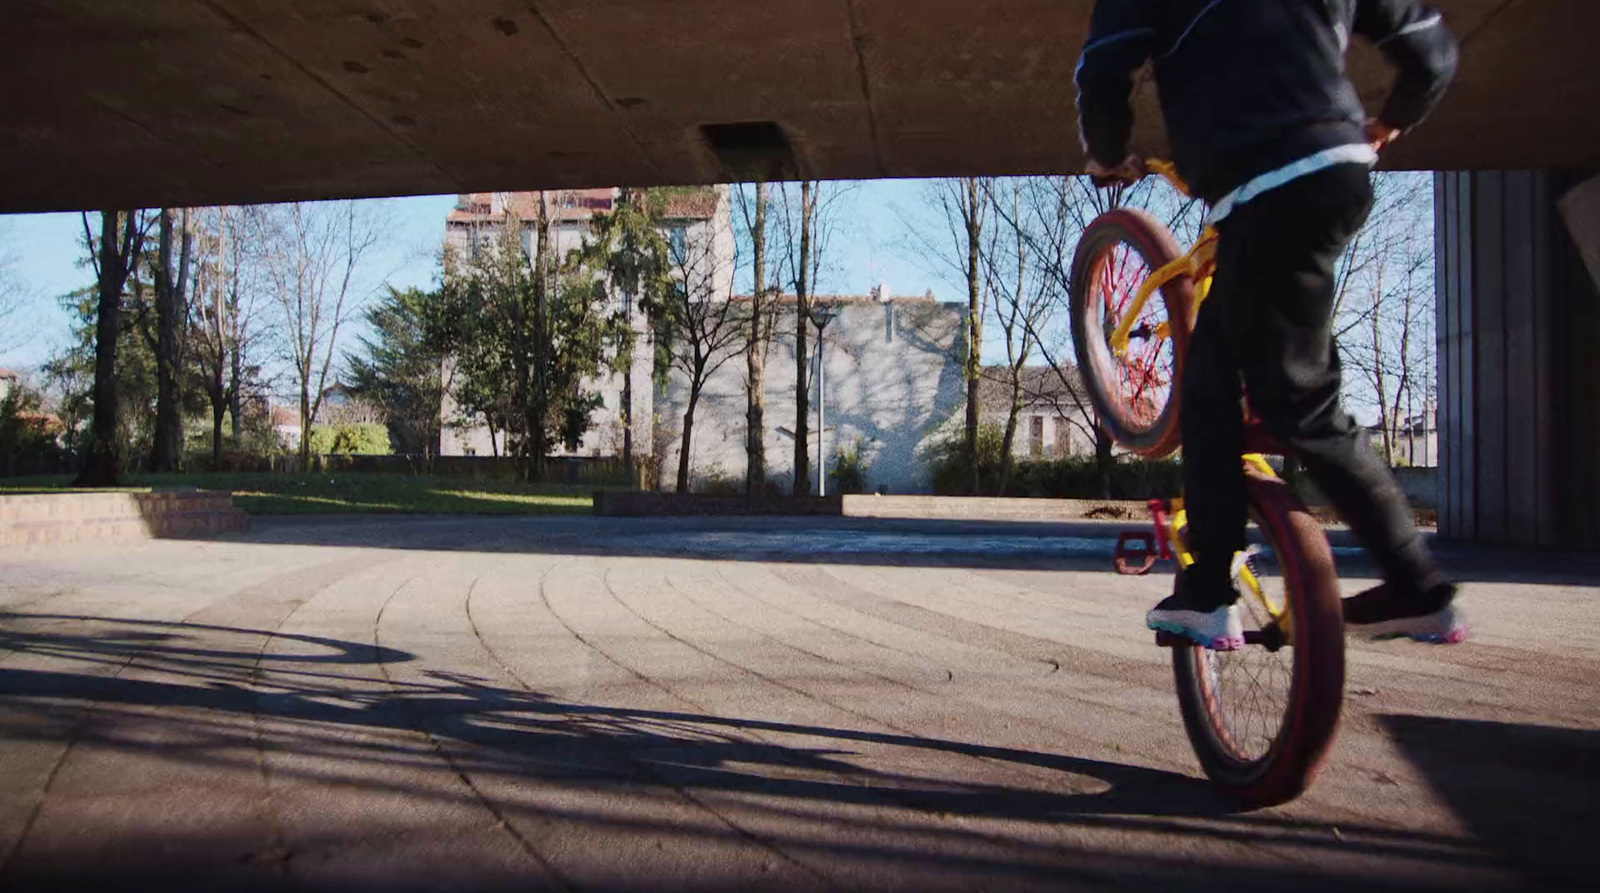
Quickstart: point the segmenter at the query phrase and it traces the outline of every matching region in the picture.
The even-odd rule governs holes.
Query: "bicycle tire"
[[[1342,706],[1345,669],[1344,634],[1338,582],[1331,549],[1322,528],[1285,482],[1246,465],[1246,487],[1252,515],[1265,534],[1276,558],[1291,618],[1293,642],[1282,650],[1292,651],[1292,670],[1281,720],[1268,748],[1258,757],[1242,755],[1230,729],[1215,665],[1234,658],[1188,645],[1173,648],[1174,675],[1183,723],[1206,776],[1226,795],[1252,807],[1276,805],[1296,798],[1311,784],[1336,735]],[[1266,648],[1254,643],[1245,650]]]
[[[1117,209],[1098,216],[1084,232],[1075,252],[1070,279],[1071,327],[1078,368],[1100,422],[1116,444],[1143,458],[1162,458],[1178,448],[1182,434],[1178,423],[1180,382],[1189,339],[1195,286],[1188,276],[1176,278],[1152,297],[1147,312],[1159,302],[1157,313],[1169,321],[1173,355],[1166,401],[1148,422],[1134,418],[1118,392],[1116,371],[1119,361],[1111,355],[1100,313],[1104,289],[1097,288],[1097,271],[1119,246],[1125,246],[1140,256],[1148,275],[1183,255],[1168,229],[1148,214],[1132,209]]]

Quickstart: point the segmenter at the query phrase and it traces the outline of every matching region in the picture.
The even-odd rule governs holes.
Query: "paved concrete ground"
[[[1344,730],[1320,783],[1296,804],[1246,813],[1215,797],[1199,776],[1178,719],[1165,657],[1140,629],[1141,613],[1171,578],[1122,578],[1103,571],[1105,527],[767,521],[496,519],[265,521],[248,537],[45,549],[0,557],[0,889],[578,890],[1459,889],[1585,886],[1600,822],[1600,636],[1595,635],[1599,574],[1570,560],[1459,554],[1478,638],[1462,648],[1353,644]]]

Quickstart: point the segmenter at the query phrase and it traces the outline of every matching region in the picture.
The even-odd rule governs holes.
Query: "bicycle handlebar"
[[[1148,174],[1161,177],[1186,197],[1194,197],[1188,185],[1179,174],[1174,163],[1163,159],[1145,159],[1145,166]]]

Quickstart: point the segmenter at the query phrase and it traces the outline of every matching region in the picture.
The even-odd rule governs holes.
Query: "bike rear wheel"
[[[1170,232],[1150,215],[1131,209],[1118,209],[1099,216],[1084,232],[1074,256],[1070,289],[1071,323],[1078,365],[1091,401],[1107,431],[1117,444],[1144,458],[1160,458],[1177,449],[1181,438],[1178,416],[1181,375],[1189,338],[1194,300],[1193,282],[1186,276],[1175,279],[1150,297],[1140,313],[1125,351],[1119,352],[1110,344],[1111,336],[1130,309],[1141,284],[1152,274],[1182,255]]]
[[[1283,481],[1247,465],[1247,493],[1252,519],[1268,541],[1276,566],[1274,574],[1255,567],[1261,584],[1276,604],[1287,607],[1288,623],[1277,624],[1246,595],[1242,602],[1248,645],[1239,652],[1217,652],[1188,645],[1173,648],[1174,675],[1184,725],[1206,775],[1228,796],[1253,806],[1275,805],[1295,798],[1308,787],[1336,736],[1342,701],[1345,669],[1342,612],[1332,553],[1322,528]]]

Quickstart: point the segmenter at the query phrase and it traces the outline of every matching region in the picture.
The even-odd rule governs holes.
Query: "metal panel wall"
[[[1441,448],[1441,532],[1445,537],[1491,543],[1554,546],[1600,546],[1600,382],[1600,298],[1582,271],[1576,252],[1556,210],[1555,200],[1582,177],[1549,171],[1438,173],[1435,182],[1438,340]]]

